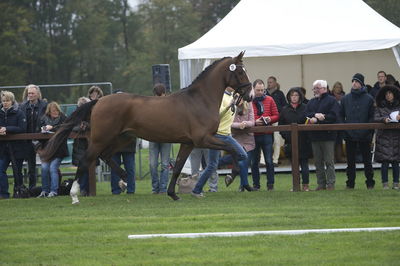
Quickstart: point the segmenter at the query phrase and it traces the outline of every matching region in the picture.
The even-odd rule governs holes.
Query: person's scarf
[[[299,105],[299,103],[291,103],[291,105],[295,110]]]
[[[61,116],[61,115],[56,118],[53,118],[49,115],[45,115],[43,118],[44,122],[46,125],[50,125],[54,127],[55,126],[60,124]]]
[[[253,101],[256,105],[257,111],[257,115],[261,116],[264,112],[264,107],[263,102],[266,97],[264,94],[263,96],[255,97]]]
[[[273,93],[279,89],[277,88],[270,88],[272,89],[267,88],[267,90],[270,96],[271,94],[271,97]]]

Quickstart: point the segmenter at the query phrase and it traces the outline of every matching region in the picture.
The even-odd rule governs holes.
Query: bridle
[[[235,105],[238,105],[243,98],[243,94],[242,96],[238,91],[242,88],[250,86],[250,87],[252,86],[250,82],[242,83],[241,82],[238,75],[237,76],[236,70],[239,66],[246,74],[243,64],[235,64],[233,63],[229,65],[230,74],[228,82],[229,85],[233,77],[239,85],[235,88],[234,87],[235,93],[239,94],[239,95],[236,100]]]

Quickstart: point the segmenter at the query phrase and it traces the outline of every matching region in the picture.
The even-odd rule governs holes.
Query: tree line
[[[150,96],[152,92],[152,79],[151,66],[155,64],[170,64],[172,89],[176,91],[179,87],[179,65],[177,57],[178,49],[194,41],[210,29],[224,17],[240,0],[142,0],[137,8],[133,9],[126,0],[1,0],[0,8],[0,86],[33,84],[51,84],[111,81],[115,88],[120,88],[127,92]],[[46,98],[64,103],[74,103],[78,97],[85,95],[88,88],[76,87],[70,88],[44,89],[43,93]],[[395,24],[400,27],[399,6],[396,0],[364,0],[372,7]],[[17,97],[21,95],[23,91],[16,91]]]

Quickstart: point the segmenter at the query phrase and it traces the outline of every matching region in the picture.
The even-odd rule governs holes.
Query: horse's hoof
[[[170,197],[175,201],[180,200],[180,196],[179,198],[175,193],[168,193],[169,198]]]
[[[125,191],[127,187],[127,183],[125,182],[121,179],[118,184],[119,184],[119,188],[120,187],[122,192],[124,192]]]
[[[75,195],[71,195],[72,200],[72,204],[75,205],[80,203],[78,197]]]
[[[230,184],[231,185],[234,180],[231,175],[227,175],[225,178],[225,183],[227,188]]]

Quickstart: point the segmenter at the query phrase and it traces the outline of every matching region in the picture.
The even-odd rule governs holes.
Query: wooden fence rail
[[[348,123],[344,124],[312,124],[305,125],[301,124],[297,124],[274,126],[255,126],[245,130],[249,132],[271,133],[277,131],[291,131],[292,159],[291,157],[292,169],[293,191],[300,191],[300,176],[299,165],[298,142],[298,137],[299,131],[316,131],[339,130],[371,129],[400,129],[400,123],[391,123],[387,124],[381,123]],[[0,136],[0,141],[15,140],[30,140],[49,139],[53,134],[31,133],[23,133],[21,134],[11,134],[3,136]],[[89,196],[96,196],[96,187],[95,164],[94,164],[89,167]],[[71,133],[70,138],[82,138],[86,136],[74,133]]]
[[[308,125],[300,124],[296,124],[276,126],[258,126],[247,129],[250,132],[265,132],[267,133],[277,131],[291,131],[291,141],[292,159],[291,157],[292,165],[292,177],[293,191],[300,191],[300,176],[299,165],[298,142],[298,137],[299,131],[317,131],[340,130],[370,129],[400,129],[400,123],[391,123],[387,124],[381,123],[346,123],[344,124],[306,124]]]

